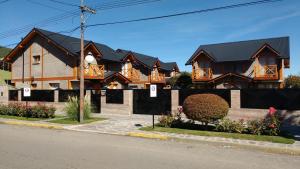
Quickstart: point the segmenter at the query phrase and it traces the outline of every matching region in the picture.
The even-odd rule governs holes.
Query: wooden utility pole
[[[80,24],[81,42],[81,46],[80,63],[80,92],[79,115],[78,121],[81,123],[83,122],[84,110],[84,39],[85,19],[84,14],[85,12],[89,12],[95,15],[96,11],[84,5],[84,0],[81,0],[80,8],[81,12],[80,20]]]

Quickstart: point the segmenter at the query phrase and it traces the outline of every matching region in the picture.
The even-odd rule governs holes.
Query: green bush
[[[222,98],[216,95],[212,94],[196,94],[190,96],[186,98],[183,104],[183,111],[187,118],[192,120],[199,121],[206,124],[205,125],[209,123],[214,122],[225,117],[229,111],[229,107],[227,102]]]
[[[68,116],[70,118],[74,120],[78,120],[79,116],[78,118],[79,112],[79,101],[77,97],[69,97],[69,99],[64,109]],[[86,98],[85,97],[84,104],[84,114],[83,118],[85,119],[89,119],[90,118],[91,110],[91,106],[86,100]]]
[[[54,118],[56,109],[52,106],[47,106],[43,104],[38,104],[34,106],[29,106],[31,105],[25,106],[24,104],[20,103],[11,103],[7,105],[0,105],[0,115],[4,115],[15,116],[33,118]]]
[[[225,118],[227,119],[223,119],[217,124],[216,125],[216,131],[224,132],[235,133],[244,133],[246,131],[246,127],[244,123],[244,120],[235,121]]]

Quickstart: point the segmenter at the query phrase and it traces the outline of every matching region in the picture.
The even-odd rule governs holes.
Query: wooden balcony
[[[89,65],[88,68],[84,69],[84,78],[87,79],[104,79],[104,66],[102,65]]]
[[[165,83],[166,82],[165,79],[165,74],[161,73],[151,73],[151,75],[150,79],[151,83]]]
[[[131,80],[132,81],[139,81],[140,79],[140,74],[138,70],[131,68],[130,69],[126,69],[122,71],[122,75]]]
[[[212,75],[213,75],[211,68],[204,68],[200,69],[193,69],[192,74],[192,80],[195,81],[207,81],[212,79]]]
[[[266,65],[264,66],[255,66],[254,71],[254,79],[257,80],[277,80],[278,78],[278,76],[277,65]]]

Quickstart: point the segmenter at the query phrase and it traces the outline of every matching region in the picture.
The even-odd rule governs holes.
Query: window
[[[40,62],[40,55],[37,55],[33,56],[33,64],[39,64]]]
[[[58,83],[49,83],[51,89],[56,89],[60,88],[60,84]]]

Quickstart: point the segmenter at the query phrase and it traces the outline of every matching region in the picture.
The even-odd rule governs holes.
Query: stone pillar
[[[57,102],[55,103],[59,102],[59,90],[54,90],[54,102]]]
[[[240,94],[240,90],[231,90],[231,109],[240,109],[241,107],[241,101]]]
[[[86,102],[89,104],[91,104],[91,90],[86,90],[86,96],[85,94]]]
[[[22,91],[20,90],[18,90],[18,101],[22,101]]]
[[[1,86],[0,87],[0,103],[4,103],[5,105],[9,100],[9,94],[8,87],[5,85]]]
[[[128,106],[128,111],[129,115],[132,115],[133,113],[133,90],[123,90],[124,93],[123,94],[124,105],[127,106]]]
[[[179,90],[171,90],[171,113],[173,114],[178,113],[179,99]]]
[[[100,101],[101,99],[100,113],[103,113],[101,114],[106,113],[102,111],[103,109],[104,107],[105,109],[106,103],[106,90],[101,90],[101,97]]]

